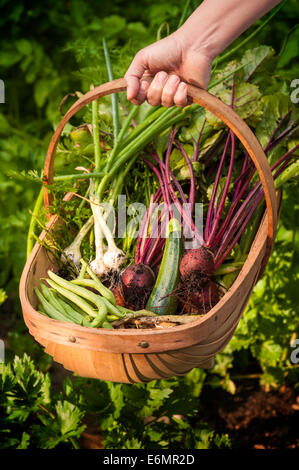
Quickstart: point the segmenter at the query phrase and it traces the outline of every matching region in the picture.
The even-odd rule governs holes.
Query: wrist
[[[208,62],[212,63],[216,56],[222,52],[221,48],[218,42],[217,35],[217,25],[213,25],[213,27],[209,28],[203,28],[203,32],[199,30],[198,26],[193,28],[188,25],[184,24],[174,33],[176,41],[180,44],[183,56],[190,55],[188,54],[197,55],[205,58]]]
[[[182,59],[192,56],[193,58],[197,57],[204,61],[208,64],[212,64],[212,63],[216,56],[220,53],[216,47],[215,42],[210,34],[200,34],[198,31],[187,28],[183,26],[173,33],[174,38],[177,43],[182,55]]]
[[[237,0],[226,0],[222,2],[218,0],[204,0],[179,29],[175,32],[177,39],[181,45],[183,53],[189,53],[201,55],[212,61],[244,31],[259,18],[272,8],[276,4],[281,0],[251,0],[248,2]]]

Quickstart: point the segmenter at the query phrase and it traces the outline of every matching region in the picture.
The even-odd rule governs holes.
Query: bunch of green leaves
[[[41,142],[32,139],[26,133],[25,129],[18,135],[6,119],[0,113],[0,120],[2,124],[0,128],[1,145],[0,152],[1,173],[0,176],[0,219],[1,223],[0,244],[0,258],[1,264],[0,285],[5,286],[8,293],[15,289],[15,282],[20,276],[24,263],[24,248],[26,245],[26,239],[30,216],[28,209],[39,192],[39,186],[29,179],[21,178],[16,180],[9,176],[14,170],[16,173],[23,172],[27,172],[32,168],[36,168],[37,163],[42,147]]]
[[[69,401],[52,396],[50,388],[51,384],[49,375],[38,371],[35,367],[33,362],[26,354],[21,358],[16,356],[11,364],[0,364],[0,449],[15,448],[21,449],[34,448],[51,449],[58,446],[67,447],[78,447],[76,441],[80,436],[84,429],[82,422],[84,414],[79,408]]]
[[[72,383],[68,378],[64,384],[64,392],[69,400],[77,404],[93,417],[100,426],[104,436],[104,447],[111,449],[193,449],[229,447],[230,443],[227,435],[218,435],[204,422],[197,416],[199,409],[199,399],[206,374],[203,370],[195,369],[183,378],[174,378],[167,380],[153,381],[148,384],[127,385],[76,378]]]

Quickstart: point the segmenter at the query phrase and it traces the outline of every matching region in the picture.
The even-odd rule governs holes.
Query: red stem
[[[188,228],[192,230],[193,232],[195,237],[201,245],[204,245],[204,241],[203,238],[199,232],[192,219],[184,210],[178,199],[172,186],[171,181],[169,163],[170,155],[167,155],[166,158],[166,165],[165,163],[167,181],[171,197],[181,216],[183,222],[187,223]]]
[[[219,207],[219,209],[217,210],[215,219],[214,219],[210,234],[207,241],[207,247],[210,247],[213,242],[213,240],[223,211],[225,203],[229,189],[231,178],[233,169],[235,150],[235,137],[234,133],[230,130],[231,140],[231,156],[230,161],[226,183],[224,188],[223,193]]]
[[[242,223],[231,243],[227,239],[228,235],[233,236],[238,228],[232,223],[232,227],[226,234],[218,251],[215,256],[215,269],[217,269],[224,261],[240,238],[252,216],[258,206],[264,197],[264,192],[261,188],[258,193],[255,194],[257,189],[261,187],[261,182],[257,183],[242,205],[239,209],[236,215],[240,212],[241,208],[244,206],[242,217],[238,224]],[[273,176],[274,180],[280,175],[289,164],[293,153],[299,148],[299,145],[297,145],[278,160],[271,168],[272,172],[276,170]],[[253,202],[249,200],[254,197]],[[247,199],[247,203],[245,203]]]
[[[252,171],[250,175],[240,191],[239,192],[237,197],[233,202],[223,222],[214,239],[212,244],[211,245],[211,249],[214,249],[219,243],[221,239],[221,238],[230,222],[231,222],[231,218],[238,204],[242,198],[247,189],[247,188],[250,183],[255,170],[252,170]]]
[[[151,194],[151,198],[150,203],[147,209],[142,222],[141,227],[137,241],[136,249],[135,254],[135,260],[136,264],[141,263],[143,259],[144,247],[145,241],[147,237],[148,226],[151,215],[151,213],[153,209],[153,204],[157,202],[159,202],[161,195],[161,189],[159,189],[154,197]],[[159,197],[157,196],[159,193]]]
[[[215,270],[223,263],[238,241],[245,229],[252,216],[259,204],[262,198],[263,197],[259,198],[255,198],[257,199],[251,203],[251,209],[247,212],[247,216],[239,229],[236,236],[231,243],[226,249],[222,256],[219,258],[221,251],[218,252],[215,257]]]
[[[224,162],[229,142],[231,138],[231,137],[230,133],[229,133],[223,150],[220,162],[213,187],[211,198],[209,205],[208,210],[206,221],[205,234],[205,240],[207,240],[208,239],[212,224],[213,213],[215,198],[217,191]]]
[[[188,167],[190,174],[190,185],[189,196],[188,201],[191,207],[191,217],[193,212],[195,200],[195,187],[194,174],[192,164],[187,154],[184,149],[178,141],[174,141],[180,150],[188,166]]]

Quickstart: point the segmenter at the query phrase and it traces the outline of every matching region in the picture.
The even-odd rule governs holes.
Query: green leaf
[[[191,178],[189,168],[187,164],[182,165],[179,169],[175,171],[175,175],[178,181],[185,181]],[[203,165],[199,162],[192,162],[193,173],[195,177],[200,176],[200,174],[203,169]]]
[[[22,56],[20,52],[16,50],[11,48],[12,49],[4,50],[0,51],[0,66],[3,67],[8,68],[12,66],[21,60]]]
[[[261,347],[260,353],[260,357],[262,361],[267,363],[270,365],[276,365],[279,360],[280,360],[282,353],[282,349],[280,345],[271,340],[264,342]]]
[[[55,416],[54,420],[52,416],[39,414],[39,418],[42,424],[32,426],[32,436],[35,442],[37,442],[39,448],[46,449],[52,449],[62,443],[69,442],[70,439],[78,439],[85,428],[85,425],[80,425],[84,414],[77,406],[65,400],[63,401],[58,401],[55,407],[56,416]]]
[[[18,444],[16,448],[19,449],[27,449],[29,447],[30,443],[30,435],[28,433],[24,432],[22,434],[22,438],[20,443]]]
[[[18,51],[23,55],[30,55],[32,52],[32,43],[28,40],[23,38],[18,40],[17,40],[15,44]]]
[[[141,22],[132,22],[127,25],[127,34],[132,37],[139,38],[137,37],[143,38],[147,36],[148,35],[148,31],[144,24]]]
[[[245,82],[241,82],[236,84],[235,88],[234,99],[234,110],[245,120],[250,118],[250,122],[253,123],[260,119],[261,111],[259,101],[261,95],[257,86]],[[222,128],[226,126],[223,121],[222,121],[209,111],[206,111],[206,117],[209,124],[215,129]],[[229,105],[231,104],[231,100],[232,92],[230,88],[225,88],[217,92],[216,95],[220,100]]]
[[[166,399],[174,392],[171,388],[165,388],[161,389],[155,388],[151,388],[150,391],[150,396],[147,403],[144,407],[142,412],[143,416],[150,416],[153,412],[158,410],[163,404]]]
[[[110,391],[110,396],[115,408],[114,415],[115,419],[119,418],[121,411],[125,405],[125,403],[122,388],[120,384],[110,384],[109,382],[108,386]]]
[[[297,58],[299,54],[299,27],[298,23],[293,29],[293,31],[290,31],[290,34],[284,47],[282,52],[280,53],[277,68],[280,69],[286,68],[286,64],[287,66],[293,59],[297,59]]]
[[[279,92],[277,92],[276,94],[263,96],[260,101],[261,107],[261,118],[255,129],[255,133],[260,142],[263,147],[268,143],[268,141],[277,125],[278,121],[289,111],[291,105],[289,97]]]
[[[170,168],[173,173],[178,180],[183,180],[190,179],[190,173],[189,168],[184,157],[179,149],[175,148],[172,152],[170,156]],[[203,165],[199,162],[195,162],[191,161],[192,166],[193,170],[195,176],[199,176],[201,171],[203,169]],[[190,160],[192,160],[193,151],[193,147],[186,143],[183,147]]]
[[[14,375],[13,374],[10,364],[6,365],[4,364],[0,364],[0,404],[2,407],[7,400],[7,396],[11,396],[12,392],[14,389],[16,385],[16,379]]]
[[[221,130],[217,132],[213,132],[213,134],[205,139],[201,143],[199,150],[199,158],[201,158],[214,146],[219,142],[220,138],[223,134],[223,130]]]
[[[273,71],[274,65],[274,53],[275,53],[274,49],[268,46],[263,45],[256,48],[246,51],[243,56],[241,61],[244,65],[244,80],[248,80],[254,74],[258,71],[260,73],[265,69],[265,65],[271,67]]]
[[[197,141],[203,125],[205,118],[205,111],[203,108],[199,108],[187,121],[180,130],[180,139],[183,141],[193,142]],[[209,135],[209,131],[211,131],[211,128],[205,124],[202,134],[201,138],[201,142],[200,149],[207,134]]]
[[[44,78],[36,81],[34,88],[34,98],[36,103],[38,107],[42,107],[45,103],[48,97],[53,89],[59,81],[58,79],[54,79],[53,77],[49,78]]]
[[[110,16],[106,16],[102,21],[102,28],[103,36],[107,38],[120,34],[124,29],[126,25],[126,21],[125,18],[117,15],[112,15]]]
[[[0,113],[0,133],[4,135],[8,133],[10,128],[10,127],[9,123],[7,119],[4,115],[5,114]]]
[[[56,415],[57,413],[56,419],[56,423],[59,428],[62,437],[67,436],[74,435],[78,435],[78,428],[84,414],[80,409],[73,404],[65,400],[66,401],[59,401],[55,407]]]
[[[7,298],[7,296],[6,292],[2,289],[0,289],[0,305],[4,303],[4,302]]]

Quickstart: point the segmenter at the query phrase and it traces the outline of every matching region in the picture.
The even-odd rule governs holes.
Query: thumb
[[[136,98],[140,90],[140,80],[147,69],[147,63],[141,50],[136,55],[128,69],[125,75],[127,86],[127,99],[130,100]]]

